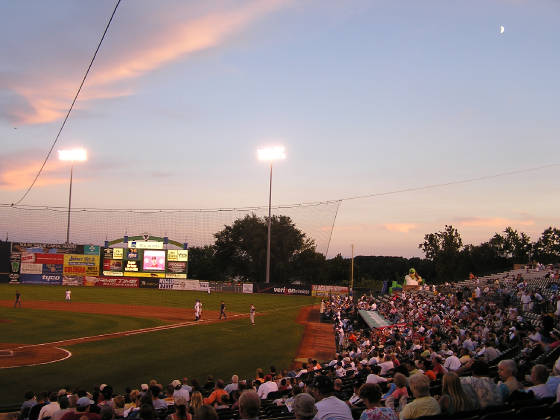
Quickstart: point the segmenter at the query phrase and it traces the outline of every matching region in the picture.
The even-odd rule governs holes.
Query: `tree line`
[[[420,275],[432,282],[454,281],[466,278],[470,272],[480,275],[510,269],[514,263],[528,263],[530,259],[544,263],[555,263],[560,261],[560,230],[552,227],[546,229],[536,242],[531,242],[529,236],[510,227],[479,245],[464,245],[460,234],[456,228],[447,224],[443,230],[425,235],[423,243],[418,246],[425,253],[425,258],[412,258],[381,256],[359,256],[354,259],[354,287],[359,288],[379,288],[382,280],[401,281],[410,268],[414,267]],[[267,218],[260,218],[253,214],[237,220],[214,234],[215,241],[213,245],[189,248],[189,278],[217,281],[229,281],[234,280],[256,282],[264,282],[266,266]],[[271,245],[271,283],[328,284],[349,285],[351,260],[340,255],[328,259],[322,254],[317,252],[315,242],[297,227],[289,217],[280,215],[271,217],[272,240]]]

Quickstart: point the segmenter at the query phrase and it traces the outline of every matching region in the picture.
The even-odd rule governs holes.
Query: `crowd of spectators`
[[[20,418],[33,420],[162,419],[166,420],[287,418],[329,420],[344,419],[404,419],[487,410],[492,407],[505,407],[508,402],[526,400],[553,403],[560,400],[560,337],[558,329],[558,314],[545,313],[548,307],[556,305],[556,295],[545,294],[518,275],[481,281],[475,278],[458,285],[450,285],[380,297],[363,296],[355,300],[339,295],[323,300],[321,313],[333,323],[337,352],[335,358],[322,364],[310,359],[298,369],[278,371],[273,365],[266,372],[259,368],[252,379],[241,379],[234,374],[229,382],[209,376],[203,386],[195,379],[181,378],[163,386],[155,379],[122,393],[116,393],[110,385],[102,384],[91,391],[62,389],[57,392],[27,393],[20,411]],[[369,329],[360,321],[359,310],[373,311],[390,323],[388,328]],[[530,303],[522,298],[531,295]]]

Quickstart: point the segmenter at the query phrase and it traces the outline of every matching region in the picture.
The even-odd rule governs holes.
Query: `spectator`
[[[113,407],[115,418],[123,418],[124,416],[125,399],[122,395],[118,395],[113,398],[114,408]]]
[[[191,414],[187,410],[188,401],[185,399],[184,395],[179,395],[176,397],[174,397],[174,402],[175,412],[171,416],[171,420],[191,420],[192,418]]]
[[[74,407],[70,408],[70,402],[69,398],[65,395],[60,395],[62,396],[58,396],[58,401],[60,408],[52,414],[51,419],[52,420],[60,420],[64,414],[68,412],[75,411],[75,402],[76,400],[74,394],[70,397],[74,397],[73,406]]]
[[[32,420],[37,420],[39,416],[39,414],[42,408],[48,404],[48,398],[49,394],[46,392],[40,392],[37,396],[37,403],[31,407],[30,411],[29,412],[29,419]]]
[[[386,354],[383,362],[378,364],[381,368],[380,374],[381,376],[386,375],[394,368],[394,363],[390,354]]]
[[[393,378],[393,383],[395,384],[395,388],[388,397],[386,401],[386,406],[395,409],[395,401],[400,403],[402,397],[405,404],[408,398],[407,379],[405,375],[401,373],[396,373]]]
[[[503,400],[502,398],[502,394],[495,383],[488,377],[489,372],[487,363],[478,360],[469,364],[472,370],[472,376],[460,378],[464,389],[467,384],[472,388],[478,399],[478,403],[482,409],[490,406],[497,405],[501,405]]]
[[[31,410],[31,408],[37,404],[37,399],[35,395],[32,391],[29,391],[25,393],[25,400],[20,409],[20,418],[24,420],[28,420],[29,418],[29,414]]]
[[[317,409],[315,405],[315,400],[310,394],[306,393],[300,393],[294,397],[293,406],[293,412],[295,416],[296,420],[312,420],[317,413]]]
[[[183,398],[188,402],[190,399],[190,395],[189,391],[185,388],[184,388],[182,383],[178,380],[173,380],[171,384],[174,390],[173,393],[173,399],[175,399],[179,397]]]
[[[380,374],[381,368],[380,366],[376,365],[377,366],[372,366],[371,369],[372,373],[367,376],[366,383],[370,384],[374,384],[383,383],[387,382],[387,378],[378,375]]]
[[[434,398],[430,396],[429,386],[430,382],[429,378],[422,374],[414,374],[409,379],[410,388],[415,398],[412,402],[407,404],[400,413],[400,419],[414,419],[422,416],[426,416],[440,414],[441,410],[440,406]]]
[[[332,381],[328,376],[320,375],[315,377],[310,387],[310,394],[315,398],[317,411],[315,418],[317,420],[343,420],[352,418],[351,410],[346,403],[337,398],[333,394],[334,390]]]
[[[189,394],[189,395],[192,394],[193,388],[189,385],[188,384],[188,377],[183,377],[181,381],[182,383],[182,388],[190,393]]]
[[[498,387],[502,396],[503,401],[507,400],[512,393],[517,390],[522,390],[523,387],[516,377],[517,369],[515,361],[510,359],[506,359],[498,362],[498,374],[501,380],[498,384]]]
[[[556,396],[549,388],[546,384],[549,376],[549,374],[546,365],[538,364],[532,367],[531,374],[531,381],[534,385],[528,388],[527,391],[532,391],[536,399],[550,398]]]
[[[238,380],[239,381],[238,375],[233,375],[231,379],[232,382],[224,387],[225,391],[229,394],[231,394],[232,391],[237,391],[239,388]]]
[[[278,385],[272,380],[272,376],[270,375],[266,375],[264,379],[266,381],[259,387],[258,391],[258,395],[261,399],[265,399],[267,398],[269,393],[278,391]]]
[[[458,412],[473,410],[477,408],[476,400],[472,397],[468,396],[463,389],[459,378],[457,374],[453,372],[449,372],[444,375],[442,381],[442,394],[438,401],[440,405],[442,413],[452,415]]]
[[[258,416],[261,404],[260,399],[257,393],[253,390],[245,390],[241,395],[239,399],[239,411],[240,419],[247,420],[258,419]]]
[[[48,397],[49,403],[42,407],[39,413],[38,420],[42,420],[47,418],[51,418],[54,412],[60,410],[60,406],[58,402],[58,396],[56,392],[51,392]]]
[[[167,405],[165,401],[161,397],[161,387],[159,384],[155,384],[150,386],[149,390],[152,398],[152,403],[154,410],[159,411],[167,410]]]
[[[153,405],[149,404],[143,404],[140,408],[139,413],[139,417],[137,418],[144,420],[153,420],[158,418],[157,412],[154,409]]]
[[[360,388],[359,395],[367,408],[362,413],[359,420],[397,420],[398,418],[396,414],[392,409],[381,405],[381,397],[382,393],[378,384],[368,384],[366,383]]]
[[[61,420],[101,420],[100,414],[90,412],[91,407],[95,402],[87,397],[82,397],[77,400],[76,405],[76,412],[69,412],[63,415]]]
[[[218,379],[214,390],[209,396],[209,397],[206,398],[205,397],[203,401],[205,405],[211,405],[215,402],[219,402],[221,397],[225,395],[229,397],[229,394],[224,390],[225,386],[224,382],[222,379]]]
[[[456,356],[454,352],[452,352],[451,355],[446,358],[445,362],[443,367],[448,371],[454,371],[458,370],[462,366],[460,361],[458,357]]]
[[[189,412],[193,417],[197,409],[201,408],[203,405],[203,401],[202,394],[198,391],[194,391],[191,397],[189,408]]]

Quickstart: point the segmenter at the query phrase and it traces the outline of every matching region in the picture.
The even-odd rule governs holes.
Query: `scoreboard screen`
[[[165,271],[165,251],[153,250],[145,250],[143,254],[143,271]]]

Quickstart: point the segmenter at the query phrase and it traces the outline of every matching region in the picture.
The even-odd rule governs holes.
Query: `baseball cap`
[[[306,393],[300,393],[294,397],[293,406],[293,412],[297,415],[295,416],[310,418],[314,416],[317,412],[314,398],[310,394]]]
[[[173,380],[171,384],[173,387],[174,388],[175,388],[181,385],[181,382],[180,381],[176,379],[177,380]]]
[[[95,402],[87,397],[82,397],[77,400],[76,405],[79,407],[86,407],[94,403]]]

